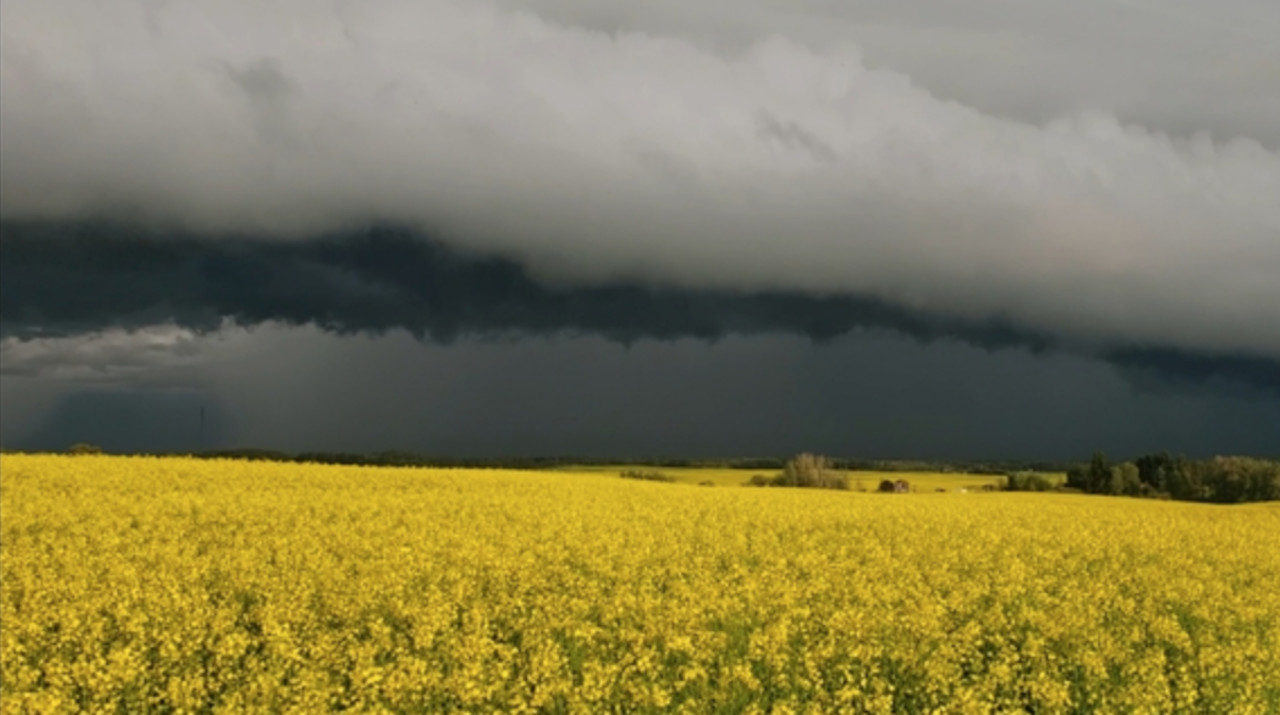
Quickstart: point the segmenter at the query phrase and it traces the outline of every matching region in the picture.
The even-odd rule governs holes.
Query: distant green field
[[[713,482],[716,486],[741,486],[756,473],[771,475],[775,472],[764,470],[751,470],[727,468],[702,468],[698,467],[666,468],[638,465],[619,464],[621,465],[591,466],[573,466],[565,467],[555,470],[578,473],[592,473],[608,476],[620,476],[622,472],[630,471],[645,472],[659,472],[674,478],[677,482],[697,484],[707,481]]]
[[[940,489],[951,491],[962,489],[980,489],[985,485],[994,485],[1003,482],[1002,476],[936,472],[900,472],[848,471],[851,488],[875,491],[881,480],[906,479],[914,492],[935,492]],[[660,472],[673,478],[676,482],[695,484],[710,482],[717,486],[743,486],[755,473],[773,477],[777,470],[762,470],[723,468],[697,468],[679,467],[665,468],[637,465],[620,464],[604,466],[569,466],[555,470],[576,473],[592,473],[607,476],[620,476],[624,471]],[[1047,475],[1059,482],[1065,479],[1065,474]]]

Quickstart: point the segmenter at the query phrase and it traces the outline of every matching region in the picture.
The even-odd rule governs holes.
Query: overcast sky
[[[299,449],[416,449],[452,454],[775,454],[810,448],[848,456],[1074,458],[1094,450],[1280,453],[1280,11],[1273,0],[999,0],[898,2],[602,0],[587,2],[8,0],[0,9],[0,346],[4,445],[55,448],[86,439],[117,449],[193,449],[204,405],[207,445]]]

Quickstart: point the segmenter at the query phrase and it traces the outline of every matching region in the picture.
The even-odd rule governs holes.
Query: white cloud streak
[[[181,384],[190,379],[204,361],[201,354],[208,346],[203,344],[222,339],[198,336],[187,330],[170,326],[156,326],[133,331],[116,329],[68,337],[42,338],[20,341],[11,337],[0,340],[0,373],[7,377],[48,377],[69,382],[109,385],[122,384],[151,386]]]

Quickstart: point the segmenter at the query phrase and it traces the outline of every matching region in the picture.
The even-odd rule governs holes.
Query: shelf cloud
[[[403,328],[432,339],[482,332],[571,330],[625,339],[780,331],[827,337],[865,326],[985,345],[1061,349],[1184,375],[1230,374],[1253,384],[1280,385],[1280,155],[1269,139],[1142,125],[1095,106],[1035,119],[940,95],[904,73],[870,63],[856,45],[818,44],[780,34],[717,47],[686,32],[587,27],[567,13],[458,2],[189,2],[10,0],[0,17],[0,204],[4,333],[12,338],[171,322],[212,330],[224,320],[311,323],[342,332]],[[1266,25],[1250,45],[1270,53]]]
[[[799,335],[820,342],[859,331],[893,332],[921,341],[960,341],[986,349],[1059,350],[1092,356],[1139,375],[1196,383],[1223,380],[1280,393],[1280,360],[1239,354],[1198,352],[1126,342],[1097,347],[1062,342],[995,318],[976,320],[951,318],[898,306],[874,297],[852,293],[818,294],[779,289],[746,291],[670,286],[620,280],[596,284],[547,284],[534,278],[526,267],[507,258],[464,253],[405,230],[383,227],[300,241],[160,235],[99,225],[76,227],[8,224],[0,230],[0,335],[9,345],[8,373],[34,362],[15,360],[21,341],[104,334],[112,337],[90,354],[115,355],[120,331],[144,331],[159,324],[208,334],[226,325],[313,325],[338,334],[379,334],[402,329],[423,340],[447,343],[462,338],[510,334],[600,336],[623,343],[691,338],[713,341],[732,336]],[[170,349],[172,340],[145,340],[145,345]]]

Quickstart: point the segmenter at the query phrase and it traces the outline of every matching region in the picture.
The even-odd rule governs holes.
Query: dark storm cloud
[[[1153,373],[1185,383],[1203,383],[1223,379],[1264,388],[1280,395],[1280,361],[1249,356],[1238,356],[1204,355],[1162,348],[1126,346],[1105,351],[1101,357],[1119,368],[1137,382],[1149,382],[1149,374]]]
[[[77,442],[92,443],[112,452],[199,451],[202,441],[207,445],[218,444],[225,430],[225,417],[214,402],[201,394],[182,391],[110,390],[97,389],[73,392],[58,400],[21,441],[24,449],[62,451]]]
[[[795,334],[823,341],[860,329],[887,329],[919,340],[956,339],[988,349],[1015,347],[1089,352],[1087,346],[1057,344],[1047,337],[1000,320],[966,321],[914,311],[858,294],[813,294],[784,290],[743,292],[619,281],[590,285],[545,283],[534,278],[524,266],[506,258],[462,253],[403,230],[378,228],[308,241],[273,241],[164,235],[102,226],[69,227],[9,223],[0,228],[0,331],[17,350],[17,340],[170,324],[197,331],[216,331],[228,320],[245,327],[265,323],[317,326],[336,333],[380,333],[401,328],[420,338],[442,341],[477,335],[564,333],[598,335],[628,344],[648,338],[668,340],[691,337],[712,341],[726,336],[771,333]],[[1119,366],[1199,381],[1220,378],[1280,391],[1280,362],[1262,358],[1189,352],[1112,343],[1092,353]],[[161,335],[149,342],[150,353],[168,354],[186,344],[181,336]],[[36,364],[9,358],[10,366]],[[109,351],[110,340],[96,349]]]
[[[875,4],[879,29],[864,41],[892,45],[875,64],[857,46],[813,40],[835,3],[798,4],[792,17],[747,3],[749,21],[727,49],[688,29],[698,15],[706,27],[738,16],[740,5],[708,1],[639,33],[625,11],[608,33],[583,26],[581,6],[543,13],[447,0],[145,2],[132,0],[7,0],[0,23],[0,219],[70,222],[104,218],[206,237],[205,243],[80,250],[118,272],[122,287],[81,275],[112,299],[96,301],[86,289],[55,300],[4,307],[34,327],[37,314],[62,330],[167,317],[211,328],[222,318],[318,322],[338,330],[404,326],[439,337],[467,330],[564,328],[654,335],[795,329],[816,336],[876,324],[919,335],[958,334],[982,344],[999,340],[1065,343],[1097,355],[1122,346],[1142,346],[1144,363],[1192,364],[1177,356],[1237,356],[1264,366],[1280,358],[1280,153],[1247,134],[1233,138],[1197,107],[1214,105],[1233,115],[1266,116],[1274,95],[1275,4],[1232,0],[1214,17],[1181,1]],[[439,270],[429,283],[316,237],[380,222],[430,232],[432,256],[482,254],[506,259],[463,277],[437,297],[419,295],[421,283],[451,285]],[[1160,68],[1163,87],[1231,88],[1135,113],[1151,123],[1133,124],[1113,91],[1082,91],[1080,74],[1052,70],[1075,57]],[[990,60],[1025,72],[1001,74],[1011,88],[1000,96],[980,87],[943,95],[912,74],[958,81],[941,69],[945,57],[916,63],[900,24],[917,39],[938,40],[962,57],[977,37],[998,38]],[[1047,60],[1038,43],[1015,42],[1028,27],[1074,50]],[[1106,49],[1087,45],[1090,27],[1105,25]],[[1035,87],[1035,112],[1010,100]],[[252,235],[267,241],[260,247],[215,236]],[[941,26],[933,38],[917,32],[932,17]]]
[[[382,332],[401,328],[418,337],[447,342],[464,335],[571,332],[597,334],[621,342],[689,337],[716,339],[730,334],[793,333],[824,341],[859,327],[886,328],[918,338],[958,337],[988,348],[1015,346],[1046,347],[1046,340],[997,321],[969,322],[929,317],[864,296],[771,291],[748,293],[666,287],[623,281],[597,285],[549,285],[535,280],[522,265],[505,258],[462,253],[402,230],[378,228],[308,241],[267,241],[238,238],[205,239],[154,235],[126,229],[5,224],[0,229],[0,329],[4,337],[25,338],[93,333],[115,328],[132,329],[167,323],[199,331],[217,331],[227,318],[243,327],[268,322],[298,325],[313,324],[336,333]]]
[[[1116,458],[1166,450],[1198,456],[1240,453],[1279,456],[1280,400],[1246,399],[1216,390],[1136,391],[1112,369],[1096,361],[1049,352],[1033,357],[1015,349],[992,352],[945,340],[925,344],[881,332],[860,333],[816,348],[805,338],[777,336],[728,337],[711,348],[699,340],[640,341],[626,348],[598,337],[528,337],[516,340],[461,339],[447,346],[417,342],[402,331],[371,339],[351,339],[315,329],[265,326],[204,337],[207,387],[182,394],[140,386],[103,387],[41,378],[5,378],[0,385],[5,402],[0,437],[6,447],[61,450],[78,441],[97,441],[113,449],[191,450],[198,443],[199,407],[206,405],[208,446],[357,451],[403,449],[453,456],[579,455],[596,457],[785,455],[808,450],[849,457],[969,459],[1079,459],[1100,448]]]

